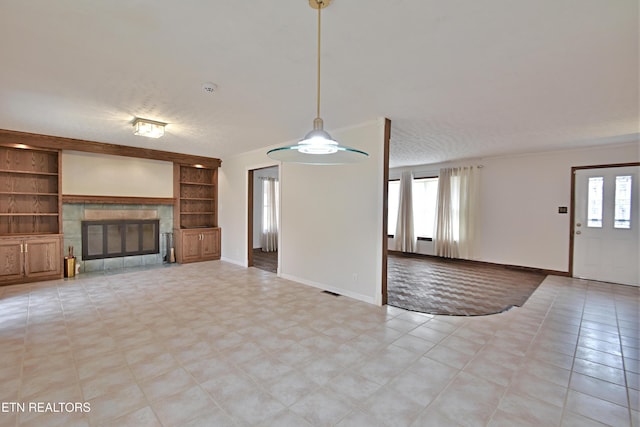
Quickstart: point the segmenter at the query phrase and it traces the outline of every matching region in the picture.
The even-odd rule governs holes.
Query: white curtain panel
[[[436,255],[449,258],[456,258],[471,259],[472,252],[477,204],[477,168],[470,166],[466,167],[446,168],[440,170],[439,180],[434,248]]]
[[[400,181],[399,200],[398,214],[396,227],[395,240],[395,249],[404,252],[415,252],[417,247],[417,239],[414,232],[413,209],[413,197],[412,193],[413,181],[413,173],[404,171],[402,173]]]
[[[276,186],[277,180],[274,178],[264,178],[263,183],[263,195],[264,199],[263,206],[261,244],[262,252],[275,252],[278,248],[278,233],[277,196]]]

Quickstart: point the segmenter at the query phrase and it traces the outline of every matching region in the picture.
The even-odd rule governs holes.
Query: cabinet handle
[[[28,251],[28,245],[26,242],[24,245],[24,252],[27,253]]]
[[[20,247],[20,252],[23,253],[24,253],[24,246],[21,242]]]

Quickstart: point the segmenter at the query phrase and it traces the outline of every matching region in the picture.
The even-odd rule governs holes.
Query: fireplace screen
[[[159,253],[159,220],[116,220],[82,221],[82,256],[83,260],[119,257]]]

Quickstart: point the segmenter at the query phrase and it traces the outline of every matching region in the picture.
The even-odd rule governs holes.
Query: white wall
[[[477,232],[473,255],[474,259],[495,263],[531,267],[565,272],[569,270],[570,213],[558,214],[558,206],[571,207],[571,167],[634,162],[640,161],[640,143],[636,143],[602,147],[476,159],[456,164],[481,164],[480,174],[480,208],[477,220]],[[451,164],[419,166],[411,168],[422,171],[427,170],[437,171],[440,167],[451,166]],[[419,253],[433,254],[431,242],[420,242]],[[390,176],[399,173],[404,168],[391,171]],[[393,242],[390,238],[389,249],[393,249]]]
[[[173,197],[173,163],[165,161],[71,151],[64,150],[62,154],[62,193],[68,195],[129,196],[136,197]]]
[[[222,260],[243,266],[247,266],[248,216],[248,170],[277,166],[277,162],[266,157],[267,148],[248,152],[236,156],[224,159],[218,173],[218,224],[222,229],[221,256]]]
[[[369,153],[369,159],[361,164],[338,166],[314,166],[283,163],[280,168],[281,208],[281,221],[279,251],[279,274],[283,277],[372,303],[381,303],[382,228],[384,119],[379,120],[343,130],[332,130],[332,135],[343,144],[361,149]],[[266,148],[223,160],[219,176],[219,221],[223,230],[222,259],[246,266],[247,242],[247,184],[248,170],[274,165],[266,155]]]
[[[558,214],[558,207],[571,205],[571,167],[632,162],[640,161],[638,143],[617,146],[533,154],[524,156],[483,159],[481,190],[482,203],[479,227],[480,233],[476,250],[479,259],[497,263],[526,266],[568,272],[569,266],[570,214]]]

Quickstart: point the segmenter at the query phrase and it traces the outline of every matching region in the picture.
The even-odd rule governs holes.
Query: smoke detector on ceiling
[[[217,85],[211,82],[207,82],[203,83],[202,87],[205,93],[212,94],[217,90]]]

